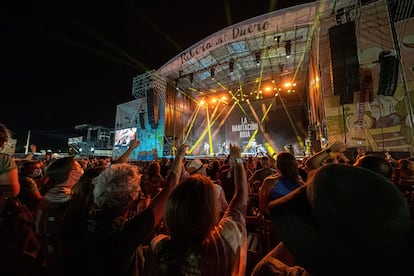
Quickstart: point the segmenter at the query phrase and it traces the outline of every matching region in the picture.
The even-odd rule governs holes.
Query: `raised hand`
[[[189,146],[188,144],[182,144],[178,146],[176,154],[177,157],[184,157],[186,152],[187,152],[187,150]]]
[[[130,143],[129,148],[133,149],[137,148],[140,144],[140,140],[137,138],[137,134],[134,134],[134,138],[130,140]]]
[[[235,144],[230,144],[230,155],[234,158],[240,158],[241,156],[242,148]]]

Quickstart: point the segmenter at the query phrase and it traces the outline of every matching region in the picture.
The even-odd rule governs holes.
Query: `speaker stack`
[[[158,102],[155,91],[153,88],[149,88],[147,91],[147,103],[148,117],[148,121],[152,129],[156,129],[158,126],[159,113],[158,110]]]
[[[334,93],[334,95],[340,95],[340,104],[348,104],[353,102],[353,93],[360,90],[359,64],[355,31],[355,21],[351,21],[334,26],[329,29],[330,56],[331,62],[331,82]]]
[[[378,90],[377,94],[387,96],[393,96],[395,92],[398,80],[398,75],[399,61],[397,57],[389,54],[389,52],[382,52],[379,54],[380,72],[380,78],[379,83]]]

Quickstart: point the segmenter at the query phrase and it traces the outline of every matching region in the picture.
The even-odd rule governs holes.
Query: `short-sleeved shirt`
[[[17,169],[17,166],[12,156],[9,155],[4,153],[0,153],[0,174],[7,173],[13,170],[13,169]],[[1,183],[0,181],[0,194],[4,194],[7,195],[12,194],[13,186],[9,183]]]
[[[9,155],[4,153],[0,153],[0,174],[2,174],[10,171],[16,168],[17,168],[17,166],[12,156]]]
[[[300,187],[301,185],[302,184],[297,181],[292,181],[286,178],[279,178],[276,182],[273,188],[270,190],[269,195],[269,200],[271,201],[286,195],[293,191],[294,190]]]

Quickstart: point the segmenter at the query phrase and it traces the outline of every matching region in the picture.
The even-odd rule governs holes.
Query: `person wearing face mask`
[[[34,217],[36,217],[37,210],[41,200],[42,196],[39,190],[38,182],[42,176],[43,172],[43,165],[41,161],[37,160],[26,160],[20,164],[18,172],[18,178],[20,185],[20,191],[17,197],[24,204],[25,204]]]
[[[83,169],[77,160],[73,157],[64,157],[55,160],[46,167],[45,171],[48,178],[47,190],[40,202],[39,208],[36,217],[36,230],[40,240],[43,254],[45,258],[44,267],[47,275],[62,275],[63,262],[66,256],[65,248],[69,247],[64,243],[69,240],[65,238],[66,235],[64,222],[65,216],[65,212],[72,195],[72,188],[84,173]]]

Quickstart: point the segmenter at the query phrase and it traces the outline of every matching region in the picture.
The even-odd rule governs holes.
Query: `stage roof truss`
[[[316,9],[313,4],[307,4],[296,8],[273,12],[236,24],[218,32],[189,48],[188,52],[183,52],[170,62],[159,69],[168,79],[175,82],[180,89],[196,98],[207,95],[211,93],[234,91],[241,89],[247,93],[260,89],[258,84],[277,79],[278,85],[284,80],[291,80],[295,75],[295,81],[304,91],[306,85],[309,44]],[[269,26],[265,31],[258,31],[256,35],[247,34],[236,39],[232,38],[218,46],[213,42],[227,33],[227,38],[231,37],[235,29],[246,30],[250,26],[260,25],[264,27],[263,22],[268,22]],[[285,45],[289,39],[291,54],[287,59]],[[212,45],[211,49],[205,50],[205,45]],[[214,79],[211,77],[214,72]],[[256,63],[259,58],[260,63]]]

